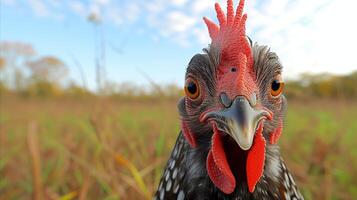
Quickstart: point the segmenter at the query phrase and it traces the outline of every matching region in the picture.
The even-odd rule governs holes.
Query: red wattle
[[[269,139],[271,144],[276,144],[282,133],[283,123],[284,122],[280,121],[278,128],[273,131],[270,135]]]
[[[261,123],[258,128],[254,137],[253,145],[252,146],[248,153],[247,162],[246,164],[247,182],[249,190],[252,193],[254,190],[257,183],[261,177],[263,173],[265,157],[265,148],[266,142],[262,134],[263,129],[263,125]]]
[[[183,133],[184,136],[192,148],[193,148],[197,147],[197,143],[194,135],[191,131],[187,125],[184,121],[181,121],[181,129]]]
[[[212,141],[211,150],[209,151],[206,163],[207,171],[209,176],[211,180],[215,185],[218,188],[223,192],[227,194],[229,194],[233,192],[236,184],[234,176],[230,168],[224,151],[221,134],[219,133],[215,124],[213,126],[214,133],[212,137]]]

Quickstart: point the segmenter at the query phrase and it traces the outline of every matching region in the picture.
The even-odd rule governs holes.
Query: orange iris
[[[197,99],[198,98],[200,94],[200,90],[199,85],[197,81],[191,78],[189,78],[186,80],[185,89],[186,96],[193,100]]]
[[[282,92],[284,87],[284,83],[281,79],[280,77],[278,78],[273,80],[271,84],[271,89],[270,91],[272,96],[275,97],[279,96]]]

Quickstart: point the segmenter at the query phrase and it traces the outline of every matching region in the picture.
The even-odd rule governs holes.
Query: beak
[[[237,96],[234,100],[230,107],[224,109],[219,111],[212,111],[204,114],[203,119],[204,121],[208,119],[218,122],[225,122],[226,129],[228,134],[237,142],[241,149],[246,150],[250,149],[252,145],[255,133],[258,126],[262,119],[271,119],[272,117],[271,113],[265,109],[257,109],[251,106],[248,100],[243,96]]]

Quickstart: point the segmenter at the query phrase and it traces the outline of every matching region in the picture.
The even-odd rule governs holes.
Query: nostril
[[[250,101],[251,105],[254,106],[258,103],[257,102],[258,97],[256,92],[253,92],[251,96]]]
[[[223,91],[220,95],[220,100],[221,102],[224,106],[225,107],[227,108],[231,106],[232,102],[233,101],[229,99],[228,95],[224,92]]]

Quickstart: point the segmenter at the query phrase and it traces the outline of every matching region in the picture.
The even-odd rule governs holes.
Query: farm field
[[[156,188],[164,166],[179,132],[179,119],[176,107],[177,99],[109,99],[92,97],[80,99],[61,98],[51,99],[27,99],[16,97],[1,97],[0,106],[0,200],[27,199],[143,199],[150,198]],[[279,142],[283,156],[290,170],[293,174],[306,199],[355,199],[357,194],[357,103],[338,100],[313,101],[290,101],[282,137]]]

